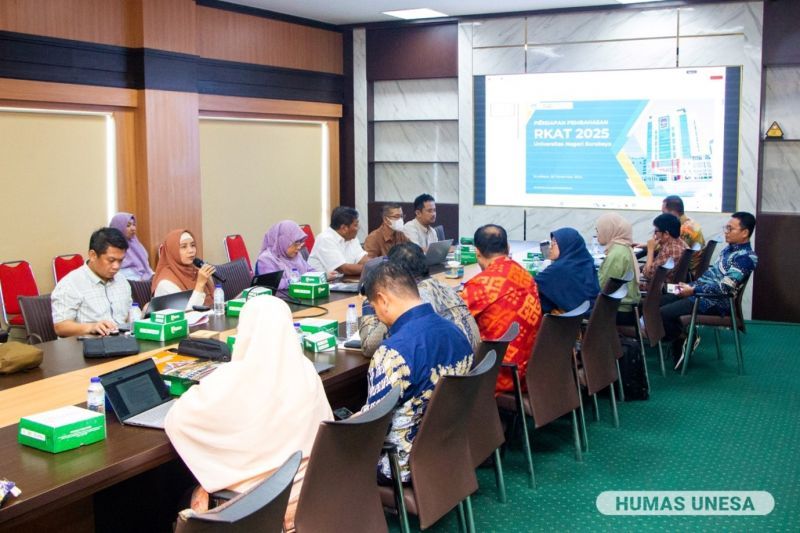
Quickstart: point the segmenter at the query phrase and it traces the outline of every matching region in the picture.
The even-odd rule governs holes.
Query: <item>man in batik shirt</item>
[[[520,334],[509,344],[503,362],[516,363],[523,388],[528,360],[531,354],[542,319],[542,311],[537,288],[534,279],[523,267],[510,258],[506,231],[502,227],[490,224],[481,227],[475,232],[474,241],[477,251],[477,258],[482,272],[465,283],[462,296],[476,320],[483,339],[499,339],[515,321],[520,325]],[[513,391],[512,373],[506,368],[501,368],[496,385],[496,393]]]
[[[462,331],[451,322],[436,314],[431,304],[421,301],[415,279],[403,267],[391,262],[384,262],[368,273],[364,282],[364,290],[379,320],[389,327],[389,335],[374,353],[368,371],[368,395],[365,411],[375,405],[396,385],[401,388],[401,397],[394,411],[386,442],[395,446],[398,452],[402,481],[410,481],[409,455],[422,418],[439,377],[446,375],[466,375],[471,368],[473,357],[472,347]],[[378,466],[378,482],[390,484],[391,475],[388,457],[383,455]]]

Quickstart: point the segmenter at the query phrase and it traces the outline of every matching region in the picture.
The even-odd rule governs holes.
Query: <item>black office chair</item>
[[[221,505],[201,514],[183,511],[179,513],[175,529],[175,533],[191,533],[238,532],[247,533],[255,531],[281,532],[292,485],[302,459],[302,453],[297,451],[271,476],[250,490],[240,494]]]
[[[139,305],[140,309],[144,309],[145,305],[148,304],[152,297],[151,288],[151,279],[146,280],[128,280],[131,290],[133,302]]]
[[[242,257],[236,260],[216,266],[216,273],[222,278],[226,280],[221,283],[224,292],[226,301],[236,298],[244,289],[250,287],[252,277],[246,262]]]
[[[22,315],[25,322],[26,338],[29,344],[33,344],[50,341],[57,339],[57,335],[54,329],[52,314],[51,298],[50,294],[36,296],[19,296],[18,300]]]

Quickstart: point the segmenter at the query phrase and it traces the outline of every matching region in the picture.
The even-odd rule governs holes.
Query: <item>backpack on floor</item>
[[[626,401],[645,400],[649,399],[649,385],[644,365],[645,361],[642,355],[641,346],[638,340],[626,337],[620,337],[623,355],[619,360],[619,364],[622,383]]]

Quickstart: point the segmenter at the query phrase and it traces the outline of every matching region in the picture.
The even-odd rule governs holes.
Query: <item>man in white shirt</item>
[[[316,236],[314,246],[308,258],[308,263],[314,270],[324,272],[337,271],[346,276],[360,276],[364,263],[368,261],[368,256],[361,246],[356,237],[359,229],[359,216],[357,211],[351,207],[339,206],[334,209],[331,215],[331,225]]]
[[[414,199],[415,218],[411,220],[404,225],[403,231],[410,241],[419,245],[425,252],[430,244],[439,240],[433,225],[436,220],[436,209],[435,200],[430,194],[423,194]]]
[[[56,334],[61,337],[95,334],[103,336],[118,331],[118,324],[126,323],[132,302],[131,289],[127,280],[121,274],[117,276],[128,247],[128,241],[118,229],[106,227],[95,231],[90,239],[87,263],[63,277],[56,286],[51,295],[53,323]]]

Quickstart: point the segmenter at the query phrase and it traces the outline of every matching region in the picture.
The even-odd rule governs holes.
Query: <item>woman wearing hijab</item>
[[[616,213],[608,213],[599,217],[596,225],[598,242],[605,247],[606,256],[599,270],[599,281],[600,287],[604,286],[610,278],[623,278],[629,273],[633,273],[633,278],[627,284],[627,294],[622,300],[617,315],[617,325],[635,325],[635,317],[633,308],[639,304],[641,297],[638,284],[638,264],[633,251],[632,230],[632,224]]]
[[[283,220],[272,226],[264,236],[261,251],[256,262],[255,270],[257,275],[280,271],[284,271],[278,289],[286,289],[291,278],[292,270],[296,269],[300,275],[314,270],[303,257],[300,252],[304,245],[307,236],[297,224],[290,220]],[[332,272],[327,274],[329,278],[338,277],[338,273]]]
[[[302,451],[303,461],[294,482],[286,515],[288,529],[293,527],[294,514],[307,462],[320,422],[332,419],[332,413],[320,379],[311,361],[305,357],[297,340],[290,310],[284,302],[271,296],[262,296],[248,301],[242,310],[231,362],[223,365],[184,394],[169,411],[165,424],[166,432],[176,450],[200,484],[192,498],[192,511],[203,512],[208,506],[208,494],[225,489],[241,492],[250,488],[268,476],[298,449]]]
[[[120,273],[127,279],[132,280],[146,280],[151,279],[153,275],[153,271],[150,266],[148,253],[136,236],[136,221],[134,216],[130,213],[120,212],[113,216],[108,226],[118,229],[126,238],[128,242],[128,248],[120,269]]]
[[[592,305],[600,290],[597,273],[592,256],[589,252],[581,235],[574,228],[561,228],[551,233],[551,243],[549,259],[553,262],[535,277],[543,312],[559,311],[564,312],[574,309],[588,299]]]
[[[193,263],[197,252],[195,239],[189,231],[184,229],[177,229],[168,233],[159,250],[159,259],[151,287],[154,296],[160,296],[188,290],[194,290],[185,309],[190,310],[194,306],[211,306],[213,302],[213,292],[215,287],[210,278],[215,270],[214,266],[207,263],[198,269]]]

